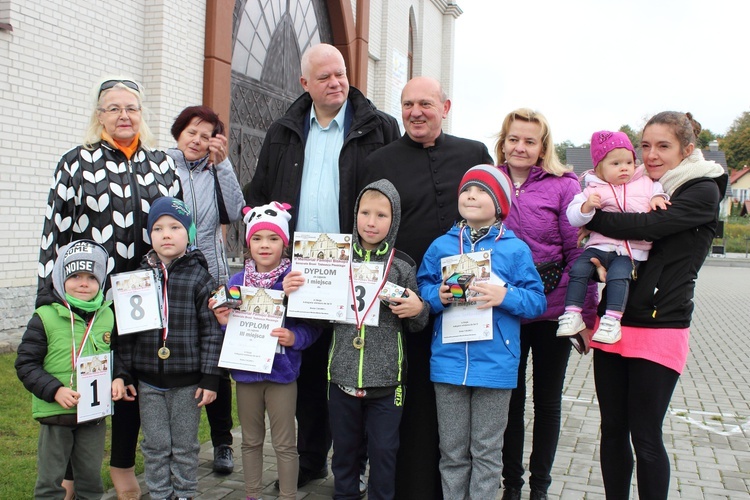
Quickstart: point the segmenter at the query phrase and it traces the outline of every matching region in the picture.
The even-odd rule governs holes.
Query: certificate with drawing
[[[349,286],[349,268],[351,257],[351,235],[346,234],[295,232],[291,270],[301,272],[306,283],[288,297],[287,315],[293,317],[340,321],[345,320]]]
[[[452,343],[488,340],[493,337],[492,308],[482,309],[477,308],[480,303],[465,300],[477,295],[468,288],[474,284],[491,283],[491,252],[483,251],[452,256],[441,259],[441,269],[444,282],[449,285],[455,301],[443,311],[442,326],[442,343]]]
[[[158,329],[163,327],[160,299],[156,284],[156,278],[154,272],[150,270],[140,270],[115,274],[111,276],[112,294],[115,309],[118,334],[123,335],[147,330]]]
[[[278,338],[271,336],[271,331],[283,325],[284,310],[283,301],[283,291],[242,286],[242,304],[239,309],[230,311],[219,361],[219,367],[266,373],[271,373],[274,357],[277,350]]]

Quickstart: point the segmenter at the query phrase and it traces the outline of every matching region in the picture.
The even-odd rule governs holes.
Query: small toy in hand
[[[408,292],[405,288],[388,281],[386,281],[381,290],[378,296],[383,304],[387,306],[392,305],[398,305],[398,303],[390,300],[390,298],[395,297],[407,297],[409,296]]]
[[[462,273],[455,273],[445,280],[445,284],[448,285],[452,296],[449,300],[452,302],[466,302],[468,290],[475,277],[473,273],[468,274]]]
[[[216,301],[213,307],[215,309],[219,307],[239,308],[242,303],[240,286],[233,286],[229,287],[226,285],[221,285],[212,292],[212,296]]]

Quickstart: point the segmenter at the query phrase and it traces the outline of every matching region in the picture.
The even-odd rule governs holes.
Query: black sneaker
[[[502,500],[521,500],[521,490],[519,489],[506,487],[503,492]]]
[[[229,474],[233,472],[234,465],[233,460],[233,448],[229,445],[220,445],[214,448],[214,452],[213,471],[220,474]]]
[[[548,496],[546,492],[534,489],[532,489],[530,495],[530,500],[548,500]]]

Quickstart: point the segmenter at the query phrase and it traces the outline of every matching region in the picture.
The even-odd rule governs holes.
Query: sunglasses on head
[[[100,97],[102,92],[106,90],[112,89],[114,87],[118,84],[122,84],[127,87],[140,93],[140,90],[138,86],[135,82],[128,80],[107,80],[101,84],[98,97]]]

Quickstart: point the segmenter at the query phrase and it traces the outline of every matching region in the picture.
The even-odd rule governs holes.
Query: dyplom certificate
[[[351,257],[351,234],[295,232],[291,270],[301,272],[305,279],[304,285],[288,296],[287,315],[293,317],[338,321],[345,321],[349,284],[349,269]]]
[[[491,253],[487,251],[480,251],[441,258],[441,267],[444,283],[448,284],[454,300],[443,312],[442,327],[442,343],[451,343],[490,340],[493,335],[492,308],[482,309],[476,308],[481,302],[465,301],[476,294],[468,289],[474,284],[491,283]]]
[[[219,367],[237,369],[262,373],[271,373],[274,358],[278,345],[278,338],[271,336],[271,331],[283,325],[284,309],[283,301],[284,293],[279,290],[275,290],[242,286],[241,289],[242,303],[239,309],[230,311],[219,361]]]

